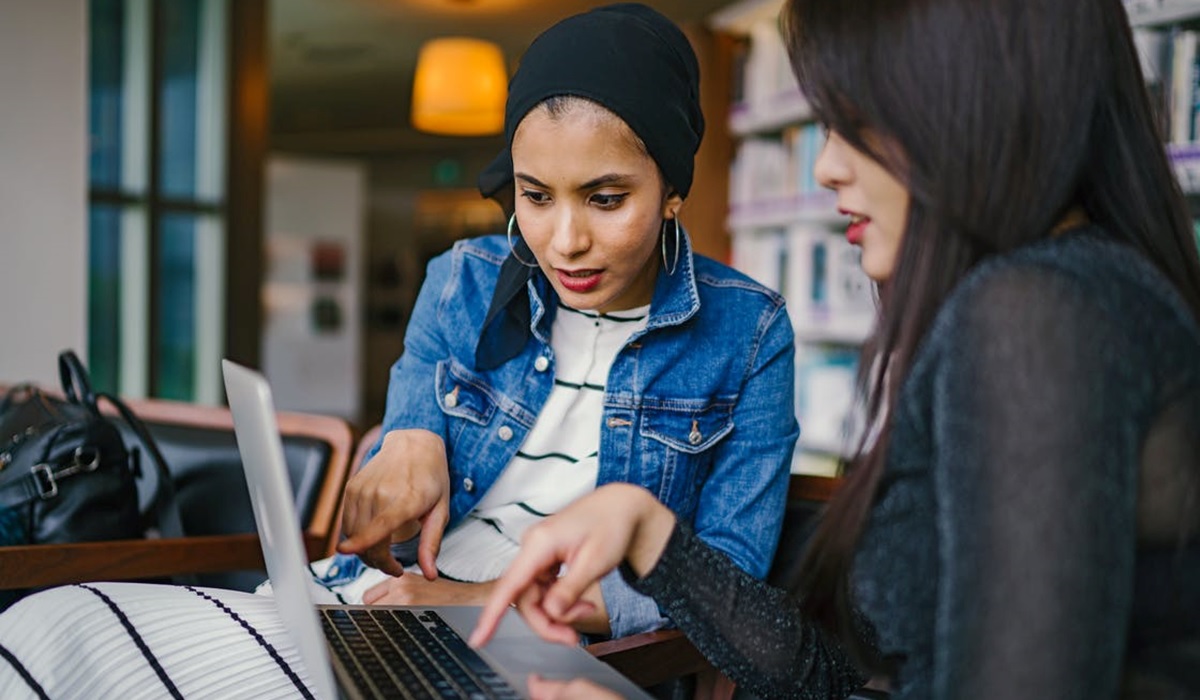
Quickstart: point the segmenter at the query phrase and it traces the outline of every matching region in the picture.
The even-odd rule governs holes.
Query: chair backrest
[[[165,459],[174,484],[185,536],[220,535],[255,532],[255,522],[233,429],[232,416],[228,409],[152,399],[126,400],[127,405],[144,421]],[[347,471],[354,437],[348,423],[337,417],[284,412],[277,414],[298,514],[305,532],[324,541],[324,550],[330,551]],[[265,574],[259,570],[200,575],[200,584],[246,590],[261,582]],[[155,487],[155,472],[142,453],[142,470],[148,478],[139,481],[139,496],[146,507]],[[122,421],[122,431],[128,446],[136,449],[140,443]]]
[[[767,580],[773,584],[786,588],[796,577],[808,541],[814,531],[821,513],[842,482],[842,478],[803,474],[793,474],[790,481],[787,503],[781,535]]]
[[[805,549],[816,528],[823,510],[843,483],[843,477],[831,477],[803,474],[792,474],[789,486],[788,502],[779,544],[767,580],[777,587],[790,588],[798,576]],[[877,689],[886,687],[886,680],[872,680],[867,687],[858,688],[846,700],[886,700],[889,696],[886,691]]]
[[[204,585],[249,590],[265,578],[262,566],[254,522],[229,409],[153,399],[130,399],[125,402],[145,423],[163,454],[175,485],[185,537],[178,539],[0,547],[0,590],[93,580],[142,578],[194,574],[191,580]],[[349,468],[355,435],[347,422],[337,417],[280,412],[278,420],[298,510],[310,556],[324,556],[333,550],[336,517]],[[128,447],[138,453],[146,480],[139,485],[141,499],[148,503],[157,474],[132,432],[119,421]]]

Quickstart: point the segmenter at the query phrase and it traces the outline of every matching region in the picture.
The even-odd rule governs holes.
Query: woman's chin
[[[890,259],[880,259],[882,256],[872,256],[868,248],[864,247],[862,253],[861,262],[860,264],[863,271],[869,278],[875,282],[880,283],[886,282],[890,277],[894,268],[894,260]]]

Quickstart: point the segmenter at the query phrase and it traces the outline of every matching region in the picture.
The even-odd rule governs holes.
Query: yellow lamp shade
[[[419,52],[413,87],[412,122],[416,129],[430,133],[463,136],[493,135],[502,132],[507,86],[507,73],[503,55],[498,45],[484,40],[461,37],[445,37],[431,40],[425,43]]]

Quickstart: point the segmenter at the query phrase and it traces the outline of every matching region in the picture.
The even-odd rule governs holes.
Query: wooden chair
[[[200,584],[248,590],[265,577],[263,560],[234,437],[231,413],[228,409],[149,399],[126,401],[132,410],[145,422],[165,456],[175,485],[185,537],[0,547],[0,589],[20,589],[99,580],[145,580],[192,574]],[[355,437],[349,424],[341,418],[282,412],[278,419],[309,558],[319,558],[333,552],[335,524]],[[138,484],[144,501],[148,502],[153,480]],[[124,428],[128,446],[140,444]],[[153,477],[154,471],[143,456],[143,469]]]
[[[808,540],[812,535],[821,512],[841,484],[841,478],[802,474],[793,474],[790,480],[788,495],[781,536],[767,580],[777,586],[786,586],[789,581],[793,580]]]
[[[688,684],[694,684],[694,676],[714,670],[711,665],[681,631],[672,629],[647,632],[595,643],[584,648],[594,656],[603,661],[642,688],[664,687],[681,679],[689,679]]]

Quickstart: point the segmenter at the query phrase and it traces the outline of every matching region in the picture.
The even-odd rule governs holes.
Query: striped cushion
[[[0,699],[39,698],[74,699],[160,697],[197,699],[278,698],[313,697],[306,684],[307,674],[282,625],[271,597],[218,589],[127,583],[91,583],[51,589],[25,598],[0,616]]]

